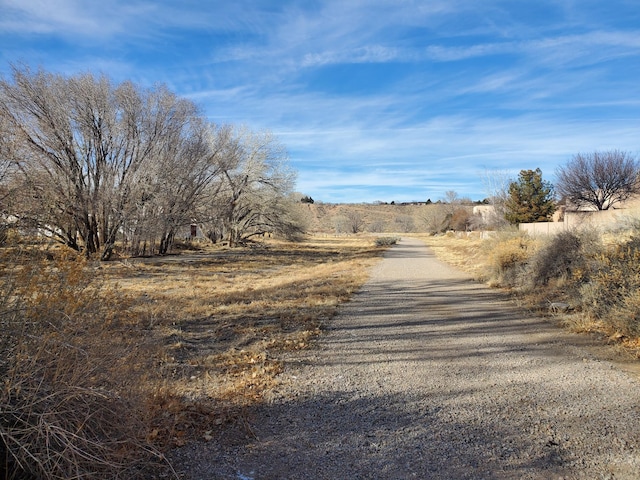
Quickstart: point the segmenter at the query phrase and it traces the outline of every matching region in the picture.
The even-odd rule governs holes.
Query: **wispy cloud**
[[[22,0],[0,0],[0,58],[7,62],[27,59],[50,69],[70,73],[89,70],[106,73],[116,80],[130,79],[147,86],[160,82],[197,103],[213,122],[246,124],[255,129],[271,129],[288,146],[293,164],[299,171],[299,188],[319,200],[405,200],[442,197],[447,189],[477,198],[483,196],[481,177],[488,168],[512,171],[540,167],[551,178],[557,165],[579,151],[618,148],[640,154],[640,101],[637,97],[637,81],[640,71],[640,13],[629,1],[610,0],[604,9],[600,2],[563,0],[512,3],[499,0],[433,0],[426,2],[387,0],[320,0],[313,2],[258,0],[215,2],[152,0],[113,0],[109,2]]]
[[[427,47],[423,58],[443,62],[458,61],[473,58],[483,57],[514,52],[518,51],[517,44],[506,42],[505,43],[483,44],[477,44],[463,47],[457,46],[452,47],[437,45],[431,45]]]
[[[316,54],[305,54],[301,63],[302,67],[321,66],[330,64],[353,63],[385,63],[391,61],[397,61],[403,59],[399,50],[395,48],[391,48],[379,45],[372,45],[370,46],[360,47],[352,50],[335,52],[336,51],[329,51]]]
[[[59,0],[52,2],[45,0],[1,0],[0,5],[3,14],[0,18],[0,27],[3,31],[24,34],[52,35],[71,38],[80,36],[83,40],[95,38],[103,39],[126,33],[131,36],[136,30],[128,30],[128,26],[132,27],[135,19],[144,18],[152,14],[154,10],[153,3],[109,2],[86,2],[79,0]]]

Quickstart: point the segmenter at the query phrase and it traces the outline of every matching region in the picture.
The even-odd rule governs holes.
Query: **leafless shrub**
[[[400,232],[407,233],[411,232],[415,230],[415,223],[413,217],[410,215],[402,214],[404,215],[398,215],[395,220],[395,224],[396,224]]]
[[[588,230],[579,231],[565,231],[551,237],[545,241],[530,259],[527,277],[531,288],[535,288],[548,285],[551,280],[555,280],[567,283],[575,282],[580,283],[588,276],[589,263],[589,257],[599,250],[599,236],[596,232]]]
[[[379,247],[385,247],[394,245],[398,242],[398,238],[394,237],[379,237],[375,239],[375,245]]]
[[[426,231],[433,234],[446,231],[448,227],[448,206],[442,205],[431,205],[422,215],[421,220]]]
[[[382,220],[380,219],[376,219],[370,223],[368,227],[368,231],[372,233],[380,233],[385,232],[386,228],[386,223]]]
[[[349,233],[356,234],[362,232],[365,228],[366,224],[363,215],[358,210],[345,208],[334,218],[334,222],[336,233]]]
[[[126,319],[118,315],[116,305],[123,300],[118,294],[95,283],[85,260],[75,260],[66,252],[44,252],[33,248],[5,250],[1,259],[0,338],[0,370],[3,380],[0,390],[0,477],[12,479],[32,478],[45,479],[144,478],[162,462],[162,457],[146,440],[145,418],[137,368],[141,353],[136,344],[142,341],[129,330]]]

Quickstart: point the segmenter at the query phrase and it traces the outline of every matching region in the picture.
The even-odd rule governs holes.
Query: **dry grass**
[[[124,478],[144,478],[162,463],[162,455],[146,440],[139,380],[148,366],[144,352],[144,340],[137,323],[118,306],[127,308],[126,298],[100,282],[84,259],[64,249],[49,251],[22,247],[1,249],[0,254],[0,347],[0,375],[4,381],[0,384],[0,477],[9,479]]]
[[[0,391],[0,476],[22,478],[135,478],[164,462],[157,449],[185,443],[194,438],[212,439],[220,425],[230,423],[247,428],[243,413],[249,404],[260,401],[273,386],[291,354],[310,347],[336,309],[368,278],[368,270],[385,248],[375,246],[374,237],[315,237],[301,243],[288,243],[272,240],[244,249],[209,248],[163,257],[91,263],[62,249],[43,251],[33,247],[4,248],[0,259],[2,290],[0,301],[0,372],[5,380]]]
[[[135,300],[130,311],[142,318],[157,345],[157,376],[148,379],[148,386],[153,391],[149,407],[158,417],[151,436],[181,445],[194,434],[207,435],[220,424],[237,419],[246,405],[260,400],[275,384],[288,353],[309,347],[322,329],[323,325],[367,278],[369,268],[385,248],[375,247],[373,237],[350,237],[315,237],[301,243],[288,243],[271,240],[248,249],[206,248],[201,251],[172,256],[114,262],[104,266],[104,276]]]

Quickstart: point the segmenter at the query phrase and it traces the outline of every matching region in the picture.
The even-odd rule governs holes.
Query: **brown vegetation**
[[[70,478],[137,478],[160,466],[163,457],[145,438],[144,412],[139,381],[148,369],[145,340],[139,325],[127,312],[127,299],[117,290],[102,282],[85,260],[66,249],[51,251],[22,246],[3,249],[0,260],[2,297],[0,302],[0,374],[4,380],[0,388],[0,476],[7,478],[65,479]]]
[[[22,245],[4,247],[1,261],[3,298],[0,307],[0,372],[5,380],[0,395],[0,472],[6,478],[146,478],[157,468],[169,469],[160,452],[164,447],[183,444],[193,438],[211,439],[221,424],[232,422],[243,428],[243,409],[272,387],[290,352],[308,347],[338,306],[366,279],[368,267],[383,250],[369,237],[323,237],[296,244],[271,240],[245,249],[205,248],[180,255],[109,262],[90,261],[67,249]]]
[[[309,231],[337,234],[349,234],[361,232],[377,233],[437,233],[453,230],[463,231],[478,227],[482,223],[480,217],[472,215],[473,207],[472,203],[390,204],[325,204],[317,202],[313,204],[304,204],[303,209]]]
[[[333,315],[337,306],[348,298],[366,278],[367,267],[382,250],[375,246],[372,238],[316,238],[299,244],[272,241],[247,249],[214,249],[186,255],[130,261],[126,264],[110,265],[110,274],[124,290],[138,299],[132,310],[147,319],[162,347],[162,382],[156,387],[159,394],[179,397],[197,402],[215,398],[217,410],[221,405],[231,408],[258,399],[281,369],[282,353],[308,347],[310,340],[319,333],[324,321]]]

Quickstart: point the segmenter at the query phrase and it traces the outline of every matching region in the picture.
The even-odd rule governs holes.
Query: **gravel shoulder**
[[[315,348],[291,358],[280,386],[265,404],[246,414],[253,435],[248,438],[227,437],[191,446],[175,453],[176,468],[187,479],[512,479],[640,479],[640,383],[636,377],[545,320],[522,311],[500,293],[490,289],[440,261],[419,240],[403,239],[373,268],[370,280],[334,318]]]

